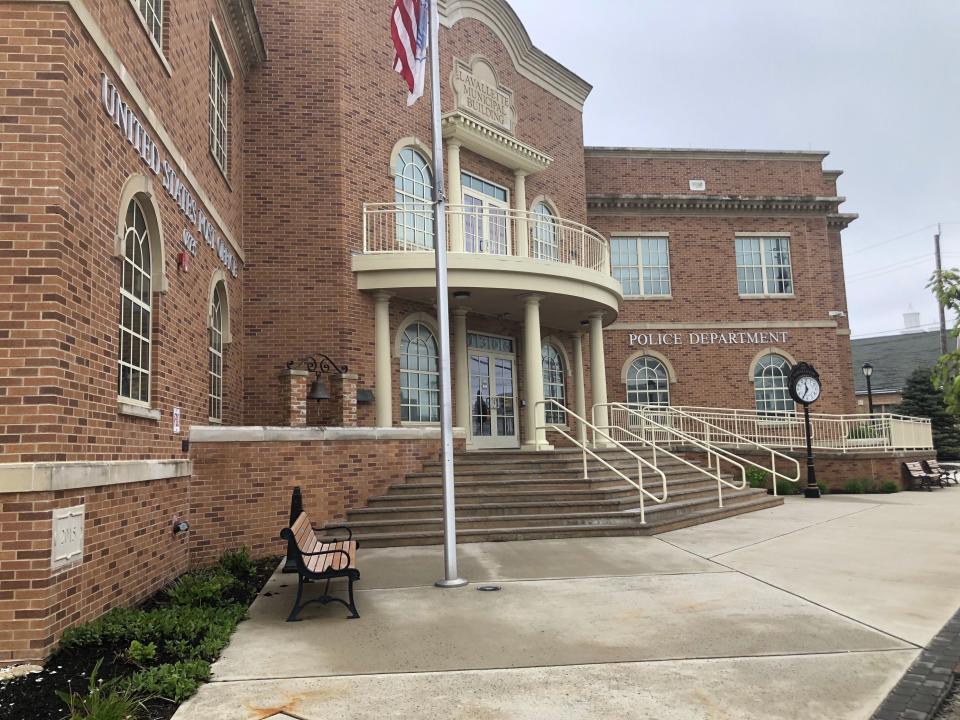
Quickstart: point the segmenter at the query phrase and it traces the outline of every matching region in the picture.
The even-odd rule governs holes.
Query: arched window
[[[432,208],[433,179],[429,164],[421,154],[408,146],[398,153],[395,168],[395,203],[399,206],[396,218],[396,238],[398,246],[414,246],[426,249],[434,247]]]
[[[532,207],[531,212],[534,217],[531,228],[532,239],[531,248],[532,256],[537,259],[558,260],[558,248],[559,244],[558,231],[554,215],[545,202],[538,202]]]
[[[118,394],[121,398],[148,406],[150,399],[151,311],[152,289],[152,248],[144,209],[136,198],[128,204],[125,223],[120,295],[118,382]]]
[[[225,303],[224,299],[225,289],[221,281],[215,287],[211,304],[208,328],[209,384],[208,394],[209,402],[209,420],[217,422],[222,421],[223,379],[223,355],[225,312]]]
[[[544,394],[544,400],[554,400],[566,407],[563,360],[560,353],[552,344],[544,344],[541,351]],[[549,424],[565,425],[567,421],[565,412],[553,405],[546,405],[545,420]]]
[[[627,401],[629,405],[650,405],[665,406],[669,405],[669,376],[666,366],[658,359],[651,356],[641,356],[632,362],[626,373]]]
[[[795,412],[795,405],[789,394],[787,381],[791,368],[789,361],[780,355],[770,354],[760,358],[755,366],[753,379],[755,390],[756,407],[762,414],[782,414]]]
[[[400,345],[400,361],[401,421],[416,422],[439,422],[439,375],[438,344],[431,330],[423,323],[412,323],[404,329]]]

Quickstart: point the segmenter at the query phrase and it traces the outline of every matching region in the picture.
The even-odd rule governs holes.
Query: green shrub
[[[245,545],[237,550],[232,551],[228,550],[223,554],[218,562],[218,567],[226,573],[243,583],[249,582],[255,578],[257,571],[257,566],[251,558],[249,550]]]
[[[128,692],[153,695],[177,703],[183,702],[194,694],[199,687],[200,683],[208,679],[210,674],[210,664],[202,660],[192,660],[169,664],[165,664],[138,672],[124,682],[124,687]]]
[[[156,657],[157,648],[156,643],[152,642],[144,644],[137,640],[132,640],[126,654],[129,659],[136,665],[142,666],[154,660]]]
[[[878,428],[872,424],[868,423],[861,423],[861,424],[850,427],[848,434],[848,439],[872,439],[880,437],[881,434]]]
[[[829,488],[827,484],[823,481],[818,481],[817,484],[820,491],[821,495],[825,495],[829,493]]]
[[[777,485],[777,493],[780,495],[794,495],[800,493],[800,484],[791,482],[786,480],[778,480]]]
[[[165,593],[173,605],[198,607],[213,606],[221,606],[231,601],[231,592],[238,581],[235,577],[219,569],[194,571],[181,576]]]
[[[846,482],[843,489],[845,493],[857,494],[861,494],[865,492],[866,488],[864,481],[856,479],[853,479]]]
[[[119,688],[115,682],[104,682],[97,678],[103,659],[97,661],[89,677],[87,694],[57,691],[57,696],[67,705],[69,713],[68,720],[137,720],[145,709],[142,700],[138,699],[129,688]]]
[[[751,488],[763,488],[767,487],[767,483],[768,473],[760,468],[754,467],[747,468],[745,473],[747,482]]]
[[[893,481],[888,480],[881,483],[879,491],[882,493],[890,494],[899,492],[899,487],[897,483]]]

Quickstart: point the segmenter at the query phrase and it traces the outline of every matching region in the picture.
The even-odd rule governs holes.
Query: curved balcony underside
[[[451,292],[470,291],[470,298],[460,301],[474,312],[523,320],[523,296],[531,293],[542,295],[541,322],[544,326],[567,331],[581,331],[581,322],[594,312],[603,311],[605,325],[616,319],[624,296],[620,284],[609,273],[609,248],[605,239],[591,228],[559,218],[538,216],[515,210],[477,211],[454,205],[448,213],[448,282]],[[352,268],[357,277],[358,289],[366,291],[388,291],[397,296],[421,302],[434,302],[436,284],[431,215],[427,205],[422,211],[392,204],[377,204],[364,207],[364,254],[352,257]]]

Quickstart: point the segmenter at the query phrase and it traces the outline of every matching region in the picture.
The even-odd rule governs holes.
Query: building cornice
[[[266,50],[253,0],[220,0],[221,9],[225,17],[229,19],[231,33],[235,41],[237,51],[243,63],[245,69],[253,68],[263,64],[266,59]]]
[[[502,0],[437,0],[441,23],[446,27],[452,27],[461,20],[476,19],[491,29],[504,45],[515,67],[520,74],[581,112],[586,99],[592,89],[590,84],[534,46],[522,23],[507,3]]]
[[[598,212],[625,211],[688,212],[748,212],[771,213],[807,213],[830,214],[832,218],[846,215],[837,213],[838,206],[846,200],[841,196],[737,196],[673,194],[587,194],[587,206],[589,211]]]
[[[827,215],[828,228],[834,230],[844,230],[854,221],[860,216],[856,213],[833,213]]]
[[[585,157],[626,157],[640,159],[694,159],[698,160],[713,159],[751,159],[780,159],[808,161],[815,160],[821,161],[829,155],[827,151],[729,149],[675,148],[620,147],[609,146],[589,146],[584,148]]]
[[[506,133],[464,113],[458,111],[442,116],[442,133],[445,140],[458,140],[465,147],[507,167],[527,173],[535,173],[546,169],[552,162],[552,158],[544,153]]]

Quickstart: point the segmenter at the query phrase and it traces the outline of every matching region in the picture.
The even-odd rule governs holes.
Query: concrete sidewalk
[[[474,583],[463,589],[442,591],[431,587],[442,567],[441,547],[361,550],[360,619],[347,622],[341,606],[308,606],[301,623],[283,623],[296,589],[290,576],[276,575],[214,668],[214,679],[176,713],[175,720],[294,718],[660,718],[868,718],[918,653],[960,604],[960,565],[955,547],[960,533],[960,488],[889,496],[827,497],[814,502],[790,497],[784,506],[650,538],[603,538],[461,545],[461,573]],[[501,584],[499,593],[476,592],[482,581]]]

